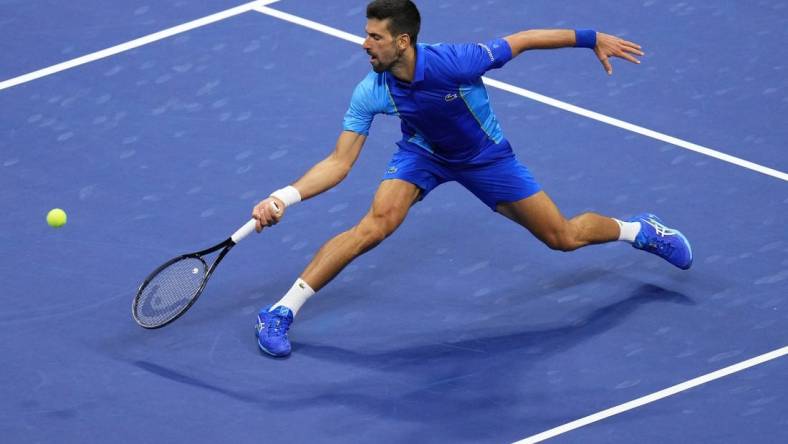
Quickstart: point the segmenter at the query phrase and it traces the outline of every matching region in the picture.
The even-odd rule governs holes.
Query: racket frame
[[[165,326],[173,322],[183,315],[197,300],[202,293],[206,286],[208,281],[216,267],[224,257],[236,244],[232,237],[224,241],[209,248],[203,250],[174,257],[158,267],[147,276],[140,286],[133,301],[132,308],[132,316],[136,323],[142,327],[148,329],[157,329]],[[191,258],[198,259],[202,262],[207,265],[203,257],[216,251],[224,248],[207,270],[200,286],[192,297],[187,305],[181,309],[177,315],[163,323],[156,325],[145,325],[137,316],[137,311],[139,300],[145,289],[148,285],[158,274],[171,265],[182,260]]]

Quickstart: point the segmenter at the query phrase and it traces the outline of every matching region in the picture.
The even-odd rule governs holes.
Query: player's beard
[[[389,69],[390,65],[385,65],[383,64],[378,60],[377,59],[371,62],[371,63],[373,71],[377,73],[381,73]]]
[[[380,59],[376,57],[375,60],[370,62],[374,71],[377,73],[381,73],[385,71],[390,71],[393,66],[400,61],[400,59],[404,51],[402,51],[395,47],[395,55],[389,63],[383,63]]]

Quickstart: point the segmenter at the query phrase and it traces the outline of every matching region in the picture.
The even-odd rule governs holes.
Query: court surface
[[[256,2],[209,23],[36,78],[19,77],[242,5],[234,0],[75,2],[0,0],[0,113],[0,235],[2,291],[0,317],[0,434],[4,442],[402,442],[501,443],[518,441],[771,352],[756,365],[577,427],[558,429],[550,443],[788,442],[788,185],[787,3],[783,2],[640,2],[622,7],[620,2],[421,1],[423,42],[484,41],[528,28],[591,27],[642,43],[647,54],[640,66],[614,62],[614,75],[608,78],[589,50],[531,52],[488,74],[493,108],[518,155],[567,215],[591,210],[623,218],[651,210],[691,239],[696,263],[687,273],[618,242],[569,254],[550,251],[522,229],[494,213],[457,184],[442,185],[416,207],[392,238],[355,262],[303,308],[290,332],[295,352],[285,360],[267,359],[256,347],[253,325],[257,309],[280,298],[323,242],[351,226],[365,213],[399,137],[398,119],[378,116],[355,169],[336,189],[290,209],[284,222],[239,244],[222,263],[200,300],[184,317],[164,329],[147,331],[133,323],[129,309],[138,284],[149,271],[169,257],[213,245],[247,221],[253,205],[273,190],[290,183],[333,148],[353,87],[370,70],[366,56],[350,35],[363,36],[365,2],[347,0]],[[44,224],[44,214],[55,206],[68,210],[69,224],[57,231]],[[579,114],[529,98],[530,91],[582,109]],[[315,31],[305,19],[330,27]],[[626,129],[616,119],[639,127]]]

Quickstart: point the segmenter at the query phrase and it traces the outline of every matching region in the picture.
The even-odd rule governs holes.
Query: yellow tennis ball
[[[57,228],[61,227],[66,224],[67,220],[67,216],[64,210],[56,208],[49,211],[46,218],[48,225],[52,227]]]

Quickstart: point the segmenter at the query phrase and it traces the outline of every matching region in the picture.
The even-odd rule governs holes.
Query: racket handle
[[[252,218],[245,224],[234,233],[232,234],[231,239],[235,245],[236,244],[255,231],[256,227],[256,219]],[[271,202],[271,206],[276,212],[280,211],[279,207],[275,202]]]
[[[231,236],[231,240],[236,244],[246,237],[250,234],[254,232],[256,227],[256,219],[252,218],[240,228]]]

